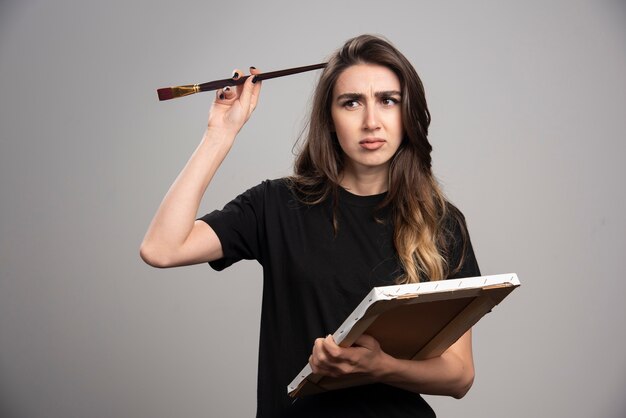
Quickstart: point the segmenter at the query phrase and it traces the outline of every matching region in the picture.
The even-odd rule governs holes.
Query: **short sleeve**
[[[481,275],[480,271],[473,248],[464,216],[459,210],[452,206],[450,210],[450,217],[447,222],[448,228],[448,256],[447,260],[450,273],[449,278],[454,279],[469,277],[476,277]]]
[[[224,255],[221,259],[209,262],[210,266],[216,270],[222,270],[243,259],[254,260],[260,260],[260,243],[262,234],[265,191],[267,181],[248,190],[226,204],[222,210],[216,210],[198,219],[205,222],[214,230],[220,241]]]

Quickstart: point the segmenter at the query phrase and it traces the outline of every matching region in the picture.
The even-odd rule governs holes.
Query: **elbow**
[[[172,266],[169,260],[164,256],[162,252],[158,251],[154,246],[150,245],[144,241],[140,247],[140,256],[143,261],[147,264],[153,267],[158,268],[167,268]]]
[[[456,399],[460,399],[464,397],[469,391],[473,384],[475,375],[473,370],[469,370],[461,376],[457,382],[452,393],[449,394]]]

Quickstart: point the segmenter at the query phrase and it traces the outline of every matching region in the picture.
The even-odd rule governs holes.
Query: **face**
[[[353,173],[379,171],[385,176],[391,159],[399,148],[403,137],[403,130],[401,114],[401,90],[400,81],[393,71],[386,67],[373,64],[359,64],[349,67],[340,74],[334,86],[331,107],[331,113],[335,131],[345,156],[345,170]]]

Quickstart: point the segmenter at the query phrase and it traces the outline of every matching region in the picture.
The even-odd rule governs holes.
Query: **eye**
[[[356,108],[359,104],[357,100],[354,100],[350,99],[352,100],[347,100],[342,103],[342,105],[344,108],[351,109]]]
[[[392,97],[383,97],[381,101],[383,105],[388,106],[393,106],[399,103],[400,101],[399,99]]]

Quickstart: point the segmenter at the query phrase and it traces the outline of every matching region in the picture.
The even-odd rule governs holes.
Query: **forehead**
[[[333,91],[334,96],[345,93],[374,93],[380,91],[400,91],[400,83],[398,78],[392,70],[384,66],[373,64],[358,64],[346,68],[339,76],[335,84]]]

